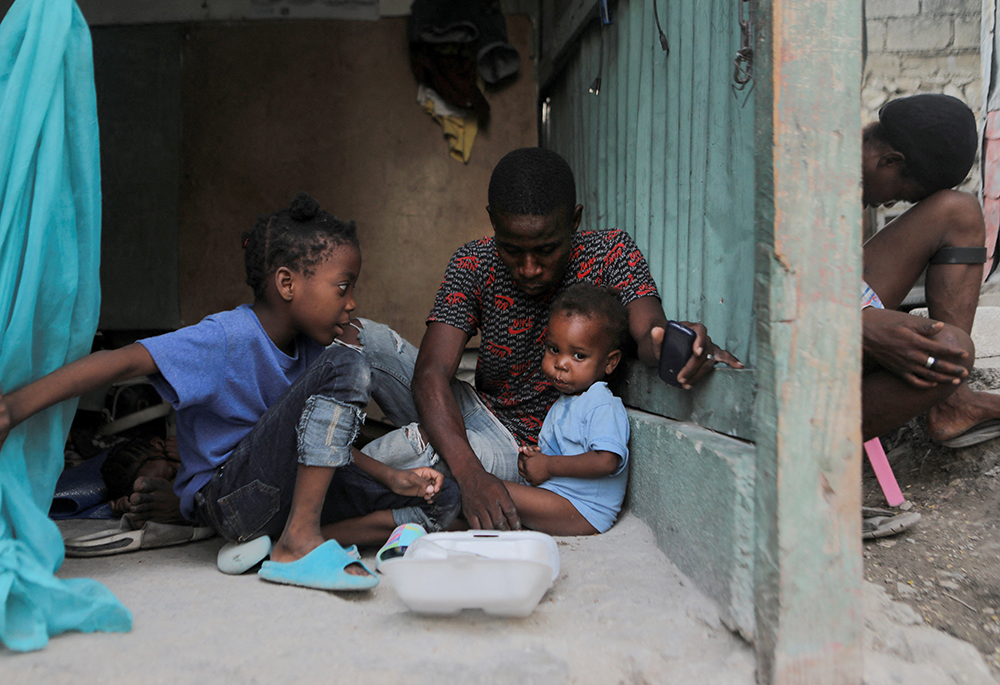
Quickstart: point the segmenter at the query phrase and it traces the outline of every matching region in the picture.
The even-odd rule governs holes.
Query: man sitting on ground
[[[864,279],[868,289],[863,297],[863,435],[865,440],[883,435],[926,410],[929,436],[949,447],[962,447],[1000,436],[1000,395],[972,391],[965,382],[974,361],[974,350],[970,336],[986,260],[984,218],[977,198],[951,189],[966,179],[979,145],[974,115],[964,103],[950,96],[929,94],[902,98],[886,104],[863,135],[863,201],[866,206],[890,206],[898,200],[916,204],[872,237],[864,246]],[[895,311],[926,267],[925,294],[931,320]]]
[[[419,464],[449,471],[460,484],[464,516],[472,528],[516,529],[521,526],[517,511],[502,480],[525,483],[518,473],[519,445],[536,443],[545,413],[560,394],[541,371],[549,302],[578,280],[618,289],[628,314],[628,328],[641,360],[650,367],[656,365],[667,320],[645,259],[629,235],[619,230],[579,231],[583,207],[576,203],[575,181],[569,165],[556,153],[540,148],[525,148],[508,153],[496,166],[490,180],[488,211],[495,235],[462,245],[450,260],[418,352],[381,324],[359,320],[346,342],[360,345],[372,367],[372,395],[391,422],[404,427],[367,445],[362,451],[390,465]],[[693,356],[677,377],[687,389],[719,361],[741,369],[739,360],[713,343],[702,324],[688,324],[697,332]],[[475,387],[452,381],[468,340],[477,333],[482,334]]]

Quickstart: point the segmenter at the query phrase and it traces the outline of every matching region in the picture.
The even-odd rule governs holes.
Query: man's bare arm
[[[468,337],[464,331],[444,323],[430,322],[427,327],[415,365],[412,388],[421,426],[431,443],[450,468],[461,489],[464,516],[472,528],[493,529],[520,529],[520,523],[515,507],[502,481],[486,472],[468,442],[465,425],[450,385],[461,359]]]
[[[626,308],[629,319],[629,330],[631,335],[636,342],[638,358],[647,366],[654,367],[658,365],[660,350],[667,321],[659,298],[649,296],[640,298],[631,302]]]

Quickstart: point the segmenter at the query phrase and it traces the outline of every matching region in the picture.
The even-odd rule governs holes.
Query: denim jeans
[[[379,502],[390,490],[369,478],[361,479],[346,467],[351,463],[351,447],[364,416],[362,411],[369,401],[371,371],[361,354],[345,347],[331,346],[295,381],[278,401],[268,409],[222,465],[216,468],[212,478],[194,497],[197,515],[228,540],[242,542],[264,534],[274,537],[281,535],[290,510],[299,464],[337,468],[324,512],[339,517],[345,512],[376,510],[359,505],[360,501]],[[431,516],[419,506],[425,504],[423,498],[403,498],[392,506],[413,509],[408,520],[425,523]],[[356,499],[342,505],[332,500],[341,497],[347,488],[345,482],[363,488]],[[322,524],[341,518],[321,519]]]
[[[371,368],[372,396],[388,419],[399,428],[368,444],[362,451],[378,461],[397,468],[411,468],[429,465],[450,477],[448,466],[428,443],[423,440],[417,427],[418,419],[410,388],[418,349],[383,324],[362,319],[359,337],[363,353]],[[517,470],[518,445],[514,437],[487,408],[471,385],[455,379],[451,387],[465,424],[467,437],[473,450],[487,471],[503,480],[524,483]]]
[[[321,517],[323,524],[363,516],[377,511],[392,510],[395,524],[414,523],[420,524],[429,532],[437,532],[447,527],[459,514],[461,507],[460,492],[458,486],[453,480],[446,478],[433,502],[428,503],[423,498],[397,495],[353,464],[337,469],[327,493]]]

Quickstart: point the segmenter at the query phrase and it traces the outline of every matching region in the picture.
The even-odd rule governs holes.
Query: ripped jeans
[[[263,415],[222,465],[216,468],[211,480],[195,495],[196,514],[227,540],[241,542],[263,535],[279,537],[289,515],[299,464],[336,468],[321,516],[321,525],[386,509],[410,511],[410,517],[397,523],[416,522],[434,530],[449,524],[459,512],[458,493],[443,488],[434,504],[427,504],[422,498],[398,496],[353,465],[351,448],[364,417],[363,410],[369,400],[371,370],[365,360],[358,352],[341,346],[329,346]]]
[[[429,444],[423,440],[417,426],[418,418],[410,387],[418,349],[383,324],[360,318],[359,338],[364,355],[371,368],[373,398],[390,421],[399,428],[365,446],[362,451],[374,459],[396,468],[432,467],[448,476],[452,475],[447,465]],[[518,445],[512,434],[488,409],[470,384],[454,379],[451,387],[465,424],[467,437],[473,450],[487,471],[503,480],[524,483],[517,470]]]

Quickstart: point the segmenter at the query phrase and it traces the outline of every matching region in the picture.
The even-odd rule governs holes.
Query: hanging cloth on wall
[[[410,58],[411,68],[419,83],[427,86],[435,91],[451,106],[470,111],[484,126],[489,120],[490,107],[478,84],[474,60],[469,46],[454,43],[442,44],[410,43]]]
[[[519,53],[508,41],[505,20],[498,0],[466,0],[462,2],[451,0],[413,0],[408,27],[408,37],[411,43],[422,43],[432,45],[455,43],[469,45],[480,77],[487,83],[494,84],[517,73],[519,69]],[[459,106],[467,106],[457,102],[452,102]]]
[[[449,153],[455,159],[464,163],[468,162],[478,129],[478,123],[476,118],[466,111],[452,106],[437,94],[434,90],[422,84],[418,86],[417,101],[423,108],[442,128],[443,134],[449,146]]]
[[[469,0],[462,2],[451,0],[414,0],[407,26],[411,68],[419,83],[434,91],[438,100],[467,113],[458,118],[441,112],[440,107],[431,112],[427,99],[418,91],[418,101],[443,127],[452,157],[464,162],[468,161],[476,131],[488,122],[490,107],[482,91],[482,82],[494,84],[516,74],[519,68],[519,53],[508,41],[505,20],[497,0]]]
[[[99,143],[90,33],[74,0],[16,0],[0,25],[0,389],[10,390],[21,386],[89,352],[99,316],[100,197]],[[63,448],[76,405],[72,400],[40,413],[13,429],[0,450],[0,639],[11,650],[25,651],[43,648],[51,635],[70,630],[123,632],[131,629],[131,614],[103,585],[88,579],[60,580],[53,575],[63,563],[64,549],[60,531],[47,516],[54,488],[63,466]]]

